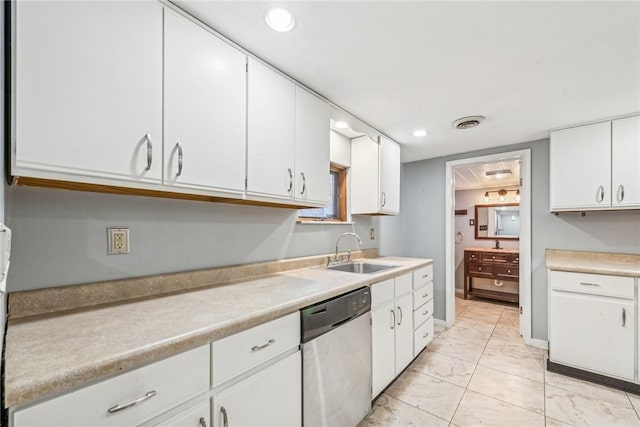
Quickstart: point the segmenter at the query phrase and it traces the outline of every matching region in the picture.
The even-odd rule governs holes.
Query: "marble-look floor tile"
[[[473,311],[469,308],[467,309],[458,316],[458,319],[466,319],[477,322],[495,325],[500,317],[500,313],[485,312],[479,311]]]
[[[490,341],[477,364],[487,367],[540,382],[544,382],[544,365],[542,353],[533,351],[513,345],[491,345]]]
[[[407,426],[418,427],[447,427],[449,422],[387,395],[383,394],[377,400],[371,411],[357,427],[403,427]]]
[[[640,426],[640,419],[628,399],[624,399],[618,402],[614,402],[608,399],[603,401],[597,396],[583,394],[563,389],[547,384],[545,388],[545,397],[546,415],[555,419],[578,426]]]
[[[432,376],[459,386],[466,387],[475,369],[475,364],[471,363],[443,354],[427,350],[422,354],[410,365],[410,369],[424,374]]]
[[[484,350],[484,346],[460,340],[446,336],[440,336],[429,345],[430,350],[447,355],[473,363],[475,363],[479,360],[481,355]]]
[[[387,389],[386,394],[392,397],[430,413],[431,414],[450,421],[461,398],[464,392],[464,388],[449,383],[415,371],[409,370],[404,373]]]
[[[538,426],[543,427],[545,423],[544,416],[489,397],[472,391],[466,390],[464,395],[453,417],[452,422],[461,426],[474,426],[478,425],[501,426],[509,427],[516,426]]]
[[[544,383],[509,374],[489,368],[481,366],[477,366],[468,385],[468,389],[540,414],[544,415]]]
[[[624,406],[630,400],[625,392],[613,389],[593,383],[577,379],[567,376],[545,371],[545,384],[570,392],[592,397],[598,400],[610,402],[615,405],[620,405]]]
[[[573,427],[573,425],[555,419],[550,417],[545,417],[545,423],[546,427]]]
[[[498,321],[498,325],[500,325],[514,329],[519,331],[520,325],[520,316],[518,312],[514,311],[504,310],[500,317]]]
[[[457,323],[452,328],[446,331],[443,336],[460,340],[480,345],[486,345],[493,331],[493,327],[469,327],[465,326],[461,323]]]
[[[627,395],[632,405],[636,411],[636,412],[640,417],[640,396],[634,394],[628,393],[627,394]]]

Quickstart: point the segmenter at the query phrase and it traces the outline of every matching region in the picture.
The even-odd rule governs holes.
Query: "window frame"
[[[298,215],[298,223],[348,223],[347,210],[347,179],[348,167],[343,166],[335,163],[330,163],[330,173],[337,173],[337,180],[336,189],[338,193],[336,209],[338,213],[338,217],[334,218],[329,218],[307,217]]]

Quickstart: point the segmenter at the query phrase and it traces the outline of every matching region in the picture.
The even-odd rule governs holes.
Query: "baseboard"
[[[445,326],[446,328],[446,321],[434,318],[434,326]]]
[[[546,350],[548,350],[548,341],[539,339],[529,338],[530,339],[525,339],[525,344],[538,348]]]

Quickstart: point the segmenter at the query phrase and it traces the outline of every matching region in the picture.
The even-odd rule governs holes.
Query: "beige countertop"
[[[519,249],[501,249],[489,248],[471,247],[467,247],[469,248],[464,248],[465,251],[480,251],[487,252],[500,253],[515,254],[519,253]]]
[[[608,253],[546,249],[546,267],[550,270],[613,275],[635,277],[640,277],[640,255],[634,254],[624,254]]]
[[[168,356],[229,335],[296,311],[304,307],[361,287],[396,276],[432,262],[426,259],[384,257],[371,260],[377,263],[391,264],[399,267],[373,274],[357,274],[312,268],[303,268],[281,272],[230,284],[226,284],[170,295],[108,305],[80,311],[10,322],[6,332],[5,357],[5,407],[12,407],[32,402],[59,393],[71,390],[103,378],[156,361]]]

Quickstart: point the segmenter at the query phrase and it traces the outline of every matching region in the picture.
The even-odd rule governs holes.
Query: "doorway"
[[[531,291],[531,194],[530,190],[531,170],[530,166],[531,158],[530,149],[522,150],[446,162],[446,259],[445,263],[446,279],[446,327],[452,327],[455,322],[455,297],[456,270],[461,271],[456,264],[456,217],[455,213],[456,169],[460,170],[464,168],[487,172],[503,171],[509,169],[508,165],[517,165],[519,170],[519,182],[512,186],[496,184],[490,189],[486,187],[490,202],[492,198],[499,201],[503,196],[506,203],[510,197],[515,204],[516,191],[519,198],[519,233],[518,240],[509,244],[519,256],[518,264],[519,280],[517,285],[519,301],[520,333],[526,344],[534,345],[538,344],[531,337]],[[488,233],[489,228],[500,228],[498,220],[491,221],[493,226],[483,223],[483,230],[476,226],[475,210],[470,214],[467,206],[466,220],[474,219],[473,228],[467,228],[468,232],[473,234],[473,241],[477,232]],[[458,253],[458,264],[461,258]],[[502,194],[501,190],[505,190],[506,194]],[[512,191],[507,190],[508,186]]]

